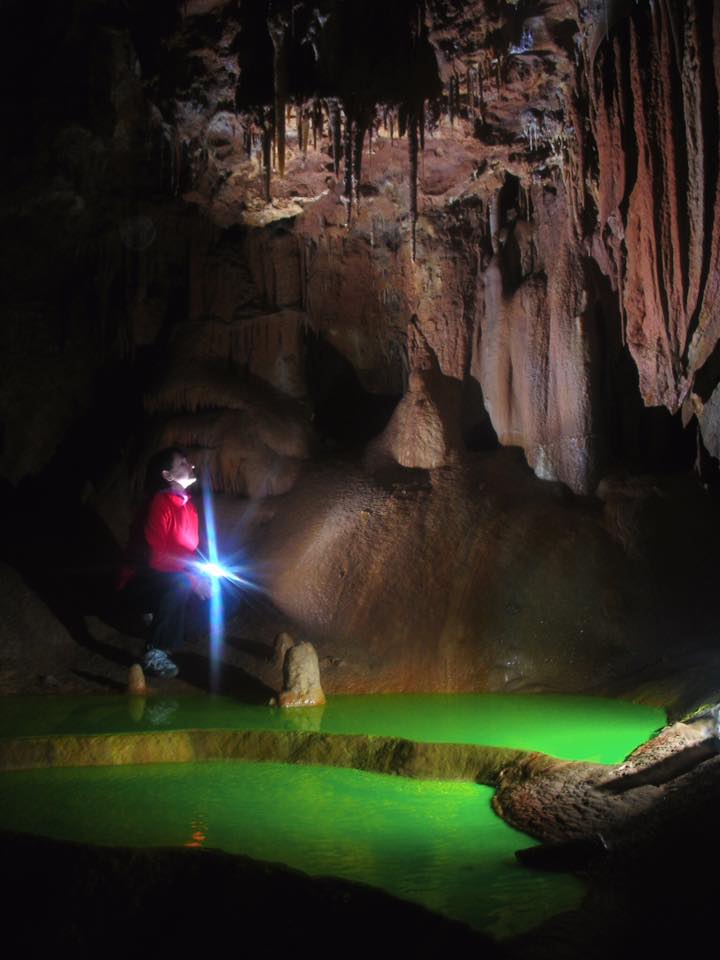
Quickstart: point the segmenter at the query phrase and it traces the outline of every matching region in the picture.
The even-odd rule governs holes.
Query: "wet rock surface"
[[[422,908],[362,885],[331,878],[311,878],[297,871],[215,851],[125,849],[93,847],[7,834],[0,836],[4,861],[15,882],[7,902],[18,923],[6,940],[14,948],[46,949],[64,945],[76,949],[102,949],[111,929],[115,945],[125,950],[135,950],[139,939],[148,950],[224,948],[242,932],[261,936],[261,930],[273,930],[264,943],[256,940],[254,949],[259,956],[270,956],[279,950],[296,951],[306,938],[309,919],[321,924],[328,935],[341,939],[351,927],[355,942],[368,951],[380,940],[400,950],[414,944],[439,950],[449,946],[491,957],[506,956],[505,951],[480,934]],[[45,924],[34,923],[32,903],[39,898],[45,905]],[[283,923],[278,925],[278,903],[283,903]],[[216,916],[211,925],[193,918]],[[158,913],[166,919],[161,925],[157,920]]]
[[[583,765],[560,765],[536,761],[510,769],[506,784],[501,783],[494,801],[495,808],[512,823],[547,842],[544,846],[523,852],[523,861],[542,869],[577,870],[589,883],[589,895],[581,909],[551,920],[528,937],[520,937],[510,948],[515,955],[535,957],[566,956],[601,957],[621,943],[626,950],[650,950],[660,957],[672,957],[680,949],[701,949],[707,938],[705,923],[713,902],[712,879],[717,848],[713,828],[720,775],[718,748],[697,749],[708,742],[704,725],[675,724],[642,746],[614,771]],[[620,794],[604,788],[625,782]]]

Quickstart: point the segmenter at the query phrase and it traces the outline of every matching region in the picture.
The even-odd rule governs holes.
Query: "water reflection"
[[[198,813],[192,820],[190,829],[191,839],[185,842],[184,846],[190,848],[201,848],[207,840],[208,836],[208,816],[202,813]]]

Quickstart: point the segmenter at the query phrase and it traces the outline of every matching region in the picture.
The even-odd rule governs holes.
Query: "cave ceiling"
[[[23,390],[32,429],[7,421],[5,455],[15,479],[43,464],[91,393],[89,375],[110,357],[165,344],[178,317],[200,324],[245,324],[244,349],[259,351],[259,330],[275,330],[281,353],[233,360],[295,399],[330,387],[312,383],[312,362],[290,360],[308,337],[369,396],[399,398],[413,370],[429,363],[461,390],[453,417],[470,447],[488,437],[522,448],[536,475],[591,493],[611,462],[637,456],[648,444],[648,409],[668,411],[652,444],[680,449],[683,428],[697,429],[710,458],[718,448],[718,155],[718,11],[704,3],[549,0],[436,0],[283,2],[224,0],[87,0],[49,5],[39,18],[17,1],[9,5],[4,70],[26,84],[3,104],[6,128],[16,130],[14,150],[7,152],[4,202],[10,355],[4,389],[8,396]],[[31,385],[25,357],[39,348],[42,386],[53,385],[53,413]],[[34,69],[27,73],[26,45],[11,39],[33,38]],[[76,279],[90,276],[92,291],[81,292]]]

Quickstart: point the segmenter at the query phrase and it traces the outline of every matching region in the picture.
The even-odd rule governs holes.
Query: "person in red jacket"
[[[178,448],[169,448],[158,453],[151,459],[148,471],[149,482],[157,489],[148,506],[142,526],[142,535],[135,538],[140,541],[141,550],[135,549],[135,560],[123,572],[121,579],[133,595],[135,604],[152,616],[152,631],[142,663],[145,673],[165,678],[176,677],[179,669],[168,654],[183,642],[187,607],[193,596],[207,601],[211,591],[210,581],[198,573],[196,567],[199,538],[198,514],[187,490],[196,480],[194,468],[184,451]]]

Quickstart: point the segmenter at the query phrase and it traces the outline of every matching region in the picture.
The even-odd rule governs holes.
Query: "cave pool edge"
[[[206,760],[199,762],[50,768],[3,773],[0,812],[5,829],[105,845],[217,847],[261,860],[282,862],[312,875],[333,875],[379,887],[501,939],[527,931],[549,917],[579,905],[586,888],[575,876],[533,872],[515,862],[514,851],[535,841],[505,824],[489,807],[493,788],[470,782],[411,779],[337,767],[265,762]],[[240,704],[225,696],[148,697],[140,712],[138,699],[121,696],[6,698],[0,721],[0,740],[95,736],[108,739],[127,733],[158,734],[192,730],[252,730],[290,734],[395,736],[421,741],[434,737],[436,743],[477,743],[604,763],[618,762],[666,722],[663,711],[626,701],[562,695],[512,694],[331,696],[326,707],[285,710]],[[82,817],[87,808],[104,811],[101,819]]]

